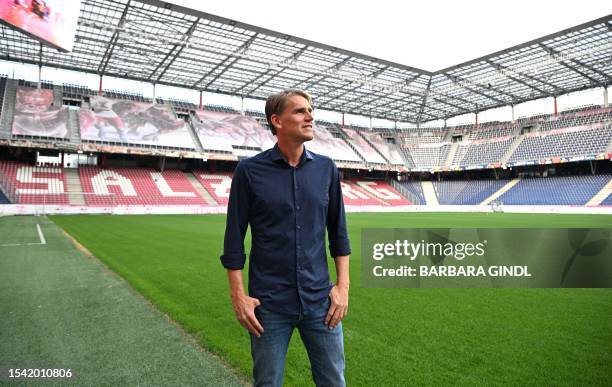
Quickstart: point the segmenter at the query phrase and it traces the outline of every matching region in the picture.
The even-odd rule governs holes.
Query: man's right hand
[[[254,312],[255,308],[261,304],[258,299],[242,294],[238,296],[232,297],[232,304],[237,318],[241,325],[254,335],[259,338],[264,331],[263,328],[257,319]]]

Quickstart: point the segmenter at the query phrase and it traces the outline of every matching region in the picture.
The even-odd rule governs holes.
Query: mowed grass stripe
[[[27,240],[34,234],[38,238],[35,224],[39,223],[48,244],[18,247],[0,247],[0,366],[4,368],[70,368],[74,375],[71,385],[145,385],[150,386],[187,385],[197,386],[244,385],[245,381],[239,377],[219,359],[208,353],[138,294],[121,278],[108,270],[99,262],[78,251],[58,227],[45,218],[27,217],[0,217],[0,230],[12,230],[12,239]],[[68,384],[58,381],[29,380],[27,384]]]
[[[609,227],[612,221],[609,216],[495,214],[392,213],[388,214],[349,214],[348,221],[353,250],[350,312],[344,324],[346,344],[348,385],[494,385],[498,384],[529,385],[607,385],[610,379],[612,328],[612,292],[608,289],[363,289],[359,284],[361,228],[375,227]],[[246,376],[251,368],[248,336],[235,320],[229,299],[225,272],[219,263],[225,220],[223,215],[201,216],[68,216],[52,218],[162,310],[179,322],[206,347],[224,358]],[[307,356],[295,333],[288,355],[286,374],[287,386],[311,385]]]

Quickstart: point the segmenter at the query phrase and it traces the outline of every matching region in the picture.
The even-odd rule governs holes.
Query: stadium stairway
[[[4,194],[1,188],[0,190],[0,204],[10,204],[10,202],[6,196]]]
[[[430,181],[424,181],[420,184],[422,185],[422,189],[425,199],[427,205],[439,205],[438,199],[432,182]]]
[[[517,179],[513,179],[506,184],[482,202],[481,205],[486,205],[490,203],[498,198],[513,187],[520,182],[520,178],[515,178]]]
[[[367,143],[384,159],[387,164],[390,164],[389,160],[384,154],[376,145],[371,142],[367,136],[361,133],[361,131],[357,131],[358,136],[361,136],[365,141]]]
[[[198,194],[203,198],[205,202],[215,206],[219,205],[219,204],[202,185],[198,180],[192,173],[188,172],[184,172],[184,174],[187,179],[192,185]]]
[[[448,166],[452,165],[453,160],[458,149],[460,143],[456,142],[452,144],[445,161],[444,166]]]
[[[197,152],[204,152],[204,149],[202,144],[196,132],[193,122],[198,120],[194,113],[190,113],[189,117],[189,121],[187,122],[188,126],[188,131],[190,135],[195,146]]]
[[[86,205],[82,190],[81,181],[79,174],[78,169],[74,168],[65,168],[64,173],[66,180],[66,184],[68,195],[69,204],[74,205],[82,206]]]
[[[3,109],[1,118],[0,123],[0,138],[9,138],[11,137],[16,95],[16,85],[17,81],[12,79],[8,79],[6,83],[6,87],[4,97]],[[7,103],[7,101],[11,101],[11,103]]]
[[[589,206],[597,206],[603,203],[612,193],[612,178],[593,198],[588,201],[586,205]]]
[[[55,107],[62,107],[63,103],[63,91],[62,87],[58,85],[54,85],[52,89],[53,91],[54,99],[53,103]]]
[[[520,135],[516,137],[516,138],[502,158],[501,161],[503,163],[509,162],[508,161],[512,155],[522,142],[525,137],[524,135]]]
[[[74,110],[68,110],[69,115],[68,124],[68,128],[70,132],[70,143],[81,144],[81,139],[80,128],[78,116],[78,111]]]
[[[360,181],[352,182],[345,181],[345,183],[352,185],[357,187],[368,196],[384,206],[390,206],[391,204],[387,201],[382,198],[377,196],[373,190],[366,184],[362,184],[365,182],[358,182]]]

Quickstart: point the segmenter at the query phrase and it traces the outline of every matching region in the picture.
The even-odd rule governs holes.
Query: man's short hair
[[[302,90],[298,89],[288,89],[275,94],[269,96],[266,101],[265,110],[266,118],[270,128],[272,134],[276,135],[276,129],[273,124],[271,120],[273,114],[280,115],[284,110],[286,108],[287,102],[291,97],[296,96],[300,96],[306,99],[311,106],[312,104],[312,99],[310,95],[306,92]]]

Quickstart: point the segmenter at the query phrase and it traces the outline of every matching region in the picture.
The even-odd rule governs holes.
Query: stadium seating
[[[0,189],[0,205],[3,204],[8,204],[11,202],[8,199]]]
[[[448,205],[478,205],[506,184],[509,180],[477,180],[473,181],[465,180],[459,181],[434,181],[433,183],[438,199],[439,204]]]
[[[611,179],[610,175],[595,175],[593,176],[551,177],[539,178],[524,178],[517,184],[498,198],[505,205],[584,205],[608,183]]]
[[[79,173],[86,203],[92,206],[129,205],[161,206],[184,205],[208,205],[191,184],[182,172],[170,170],[159,172],[152,169],[120,168],[104,168],[87,166],[79,168]]]
[[[514,138],[507,138],[503,140],[495,139],[479,143],[472,143],[467,149],[464,156],[457,162],[457,165],[465,166],[482,165],[498,162],[500,162],[514,140]]]
[[[414,204],[404,197],[387,182],[379,180],[375,181],[354,180],[352,181],[343,181],[346,185],[342,188],[350,187],[352,193],[357,194],[358,191],[354,189],[357,188],[362,192],[371,197],[378,202],[377,205],[394,206],[407,205]],[[348,192],[343,192],[344,199],[347,204],[348,197]]]
[[[145,168],[104,168],[86,166],[79,168],[83,200],[89,206],[180,206],[189,205],[204,206],[217,205],[224,206],[228,203],[232,174],[194,171],[195,179],[208,194],[203,199],[198,191],[199,187],[194,187],[185,174],[177,170],[167,170],[163,172]],[[611,175],[525,178],[498,198],[504,205],[584,205],[610,181]],[[10,192],[17,204],[70,204],[65,173],[61,167],[41,167],[15,162],[1,161],[0,166],[4,192]],[[353,179],[341,181],[344,203],[348,206],[397,206],[426,203],[420,182],[404,181],[391,184],[386,181]],[[443,205],[478,205],[505,185],[509,180],[434,181],[433,185],[439,203]],[[612,205],[612,194],[602,202],[602,206]],[[0,203],[7,203],[6,195],[1,196]]]
[[[591,156],[606,152],[608,145],[612,139],[612,127],[599,128],[576,131],[559,132],[548,134],[536,135],[525,137],[521,143],[509,159],[510,162],[537,160],[543,159],[549,157],[567,157],[591,155]]]
[[[68,204],[68,197],[66,193],[66,180],[62,168],[58,167],[38,167],[22,163],[4,161],[0,161],[0,170],[6,177],[11,187],[4,187],[14,193],[15,203],[22,204]]]
[[[425,197],[422,188],[421,182],[417,181],[402,181],[398,183],[402,188],[402,189],[406,190],[405,196],[412,201],[413,204],[422,205],[426,204]]]
[[[194,171],[193,174],[196,178],[213,198],[216,200],[219,205],[227,205],[228,201],[231,184],[232,176],[231,174],[214,174],[209,172],[199,171]]]

